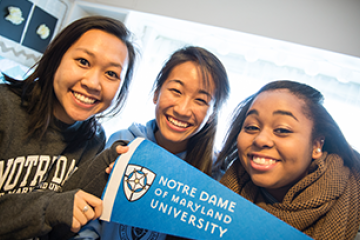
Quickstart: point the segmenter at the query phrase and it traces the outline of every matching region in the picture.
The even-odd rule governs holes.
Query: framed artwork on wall
[[[16,42],[20,43],[22,35],[26,25],[28,17],[32,8],[33,3],[26,0],[0,0],[0,9],[1,13],[0,18],[0,35],[5,37]]]
[[[26,31],[24,39],[22,45],[26,46],[39,52],[43,53],[53,36],[56,24],[58,19],[42,9],[36,6],[33,13]],[[43,34],[40,33],[43,32]]]
[[[0,56],[17,62],[25,66],[30,67],[34,65],[39,59],[52,39],[64,26],[66,17],[73,2],[72,0],[0,0]]]

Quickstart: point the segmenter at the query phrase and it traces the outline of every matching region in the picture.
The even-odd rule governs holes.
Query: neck
[[[157,130],[154,135],[158,145],[170,152],[174,154],[177,154],[182,152],[186,150],[187,145],[187,141],[179,142],[175,142],[165,139],[161,134],[159,130]]]
[[[274,197],[278,202],[282,202],[286,194],[290,188],[286,187],[282,187],[284,188],[272,189],[268,189],[267,187],[266,191]]]

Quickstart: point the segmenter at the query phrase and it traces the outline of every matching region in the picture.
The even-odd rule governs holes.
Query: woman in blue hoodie
[[[108,140],[107,145],[112,151],[105,152],[99,158],[103,159],[102,166],[107,165],[117,157],[115,146],[122,140],[130,141],[137,137],[142,137],[154,142],[205,173],[211,175],[215,134],[217,126],[219,109],[227,98],[229,91],[229,85],[226,70],[217,57],[203,48],[190,46],[180,49],[172,54],[159,73],[154,84],[154,94],[153,101],[155,105],[155,119],[148,122],[145,126],[135,123],[128,128],[114,133]],[[101,239],[151,239],[156,240],[177,238],[168,235],[134,227],[107,222],[100,222],[96,220],[85,227],[75,239],[97,239],[100,235]],[[102,191],[106,184],[106,179],[104,168],[97,165],[88,168],[86,173],[80,175],[92,177],[90,179],[81,179],[83,189],[96,195],[101,196]],[[94,172],[100,173],[94,177]],[[102,164],[98,159],[97,163]]]

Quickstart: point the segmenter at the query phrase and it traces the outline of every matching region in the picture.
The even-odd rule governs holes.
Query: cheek
[[[247,134],[242,131],[241,130],[237,138],[237,143],[238,151],[241,152],[245,152],[246,149],[252,145],[252,143],[253,139],[252,139],[251,135]]]
[[[281,143],[283,144],[277,143],[277,148],[280,155],[285,160],[285,164],[283,166],[286,172],[290,173],[291,178],[298,180],[304,177],[311,163],[312,159],[311,153],[311,149],[302,142],[301,143],[297,142],[285,141]],[[302,148],[298,146],[303,146],[307,146]]]
[[[112,84],[107,84],[103,90],[103,98],[108,105],[110,105],[112,101],[116,98],[120,91],[120,81],[116,82],[112,82]]]
[[[312,146],[310,142],[309,143],[307,138],[298,138],[295,140],[291,140],[291,139],[279,141],[276,142],[277,147],[279,151],[282,155],[286,156],[288,156],[284,158],[293,159],[295,159],[292,161],[298,161],[300,165],[301,164],[306,164],[311,162],[312,158]]]
[[[246,152],[246,147],[244,143],[244,138],[241,133],[238,135],[237,142],[238,156],[241,163],[243,167],[249,170],[247,167],[249,164],[247,161]]]
[[[162,111],[168,109],[170,107],[174,106],[176,103],[175,99],[169,94],[160,93],[155,104],[156,111]]]
[[[61,92],[60,92],[62,88],[62,82],[60,76],[60,71],[59,73],[58,69],[54,75],[53,85],[54,93],[58,99],[61,94]]]
[[[193,111],[195,116],[196,116],[197,121],[201,124],[205,124],[208,120],[213,112],[211,107],[195,106],[194,108],[193,106]]]
[[[302,160],[302,166],[303,164],[304,168],[306,168],[311,165],[312,159],[312,147],[310,144],[307,149],[306,147],[304,150],[303,156],[304,156]]]
[[[69,64],[68,65],[66,61],[62,61],[59,66],[55,72],[53,81],[54,89],[55,92],[57,96],[59,95],[60,91],[67,91],[67,90],[75,85],[79,79],[79,73],[75,71],[73,66]]]

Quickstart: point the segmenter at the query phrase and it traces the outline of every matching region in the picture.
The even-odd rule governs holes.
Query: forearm
[[[47,234],[55,226],[59,224],[64,224],[70,226],[72,225],[73,207],[74,195],[77,190],[76,190],[64,193],[57,193],[49,191],[38,192],[34,192],[23,194],[10,194],[0,197],[0,239],[24,239]]]
[[[111,148],[106,149],[93,160],[85,167],[85,166],[80,167],[68,180],[63,187],[63,191],[68,191],[77,188],[79,188],[100,198],[103,190],[106,185],[109,175],[105,171],[109,164],[115,161],[119,155],[116,150],[116,146],[120,145],[125,146],[127,142],[122,141],[118,141],[113,144]]]

